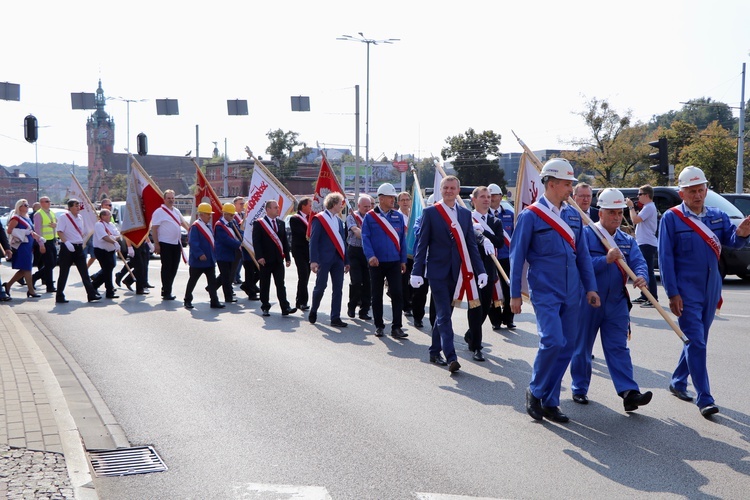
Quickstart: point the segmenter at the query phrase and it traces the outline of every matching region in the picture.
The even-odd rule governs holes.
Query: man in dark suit
[[[487,285],[487,276],[478,249],[470,211],[456,204],[460,186],[459,180],[454,176],[447,176],[442,179],[440,186],[442,201],[424,210],[410,284],[414,289],[424,284],[424,275],[428,278],[437,313],[436,320],[432,332],[432,344],[429,350],[431,362],[443,366],[449,366],[449,371],[454,372],[460,369],[453,342],[454,335],[451,318],[453,299],[458,299],[465,293],[469,301],[469,307],[480,307],[477,287],[482,288]],[[444,360],[440,353],[441,349],[446,354]],[[474,275],[478,275],[478,280],[474,281]]]
[[[472,214],[472,222],[483,264],[488,277],[488,285],[479,290],[481,307],[470,308],[467,312],[469,328],[464,337],[468,345],[469,350],[473,352],[473,360],[481,362],[485,360],[482,353],[482,326],[493,304],[493,288],[497,287],[498,297],[502,299],[502,293],[497,282],[498,272],[492,256],[496,256],[496,249],[504,247],[502,223],[489,213],[491,198],[489,188],[481,186],[474,189],[472,193],[472,203],[474,207]]]
[[[579,183],[574,187],[573,197],[576,203],[578,204],[582,211],[586,213],[593,222],[599,222],[599,210],[595,207],[591,206],[592,202],[593,194],[591,186],[585,183]]]
[[[291,308],[287,298],[284,281],[285,275],[285,267],[291,266],[291,260],[284,222],[278,219],[279,209],[278,203],[273,200],[269,200],[265,202],[266,215],[253,223],[252,238],[256,259],[260,267],[260,289],[261,307],[263,316],[270,316],[270,309],[269,294],[271,277],[273,276],[280,307],[284,316],[294,313],[297,309]]]
[[[297,308],[303,311],[309,308],[307,304],[309,296],[308,289],[308,284],[310,272],[310,255],[309,244],[307,238],[308,227],[311,221],[312,207],[312,203],[310,197],[304,197],[298,201],[298,209],[297,214],[290,218],[289,222],[291,234],[291,252],[294,259],[297,271],[298,279],[295,304]]]
[[[343,223],[339,217],[345,202],[343,195],[337,192],[328,194],[324,200],[325,211],[315,215],[311,222],[310,251],[310,268],[317,276],[313,294],[312,305],[307,319],[314,324],[317,319],[317,312],[326,288],[329,273],[332,281],[331,326],[342,327],[349,326],[340,319],[344,275],[349,269],[346,253],[345,238],[346,234]]]

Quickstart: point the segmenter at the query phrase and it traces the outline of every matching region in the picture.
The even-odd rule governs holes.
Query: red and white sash
[[[672,207],[670,210],[676,214],[685,224],[692,228],[711,249],[715,255],[717,259],[720,259],[721,249],[721,243],[717,236],[703,222],[698,219],[689,217],[684,214],[680,207]]]
[[[599,220],[594,225],[599,234],[599,237],[606,240],[610,248],[619,248],[614,238],[603,226]],[[627,274],[622,265],[619,259],[614,261],[622,275],[623,281],[624,286],[627,282]]]
[[[341,236],[337,222],[326,216],[326,211],[316,214],[315,216],[318,220],[320,224],[328,235],[342,260],[345,260],[345,250],[343,238]],[[332,219],[336,216],[331,215]]]
[[[262,227],[272,240],[275,244],[283,260],[285,259],[285,256],[282,243],[277,233],[273,229],[265,217],[264,218],[258,219],[255,223],[260,223]]]
[[[356,223],[359,228],[361,228],[363,223],[363,219],[357,211],[353,211],[351,215],[355,220]]]
[[[400,239],[398,234],[391,224],[386,218],[384,214],[379,210],[377,211],[373,209],[368,212],[368,213],[378,224],[395,246],[398,253],[400,253]]]
[[[480,306],[479,294],[476,282],[474,278],[474,274],[470,256],[465,238],[457,219],[453,219],[445,207],[444,203],[441,201],[434,205],[436,209],[448,226],[461,257],[461,269],[453,296],[453,305],[457,306],[462,300],[465,291],[469,305],[469,309]]]
[[[214,226],[214,230],[218,226],[219,226],[234,240],[239,240],[238,236],[233,229],[228,226],[226,220],[222,218],[223,219],[219,219]]]
[[[306,228],[309,227],[309,222],[307,216],[305,216],[305,214],[299,212],[294,216],[296,217],[302,221],[305,224]]]
[[[201,232],[205,239],[209,241],[212,249],[214,248],[214,237],[212,232],[206,224],[202,220],[198,219],[192,224],[194,228]]]
[[[83,233],[76,222],[75,223],[75,218],[69,213],[65,214],[81,237],[85,239]]]
[[[530,209],[555,230],[572,248],[574,252],[576,251],[575,242],[575,235],[567,223],[545,205],[539,202],[536,202],[526,208]]]
[[[481,225],[482,225],[483,229],[489,232],[494,235],[496,233],[489,226],[486,220],[486,218],[487,214],[483,214],[479,213],[478,211],[474,210],[472,213],[473,220]],[[483,215],[484,215],[485,219],[482,219]]]

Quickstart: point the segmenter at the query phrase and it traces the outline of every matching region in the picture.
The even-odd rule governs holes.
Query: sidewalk
[[[82,441],[59,384],[43,353],[10,306],[3,304],[0,308],[0,424],[0,497],[32,499],[43,498],[65,499],[72,498],[97,498]]]

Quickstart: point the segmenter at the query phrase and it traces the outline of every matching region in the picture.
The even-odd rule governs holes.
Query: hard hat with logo
[[[213,212],[211,205],[208,203],[202,202],[204,203],[200,203],[197,209],[197,212],[203,214],[212,214]]]
[[[502,191],[500,187],[496,184],[492,183],[488,185],[488,187],[490,195],[502,195]]]
[[[430,206],[434,204],[434,194],[432,194],[427,198],[426,203],[427,204],[425,205]]]
[[[383,195],[396,197],[398,194],[395,188],[392,184],[388,183],[384,183],[380,185],[377,191],[377,196]]]
[[[624,209],[626,205],[624,195],[618,189],[610,188],[606,188],[598,195],[598,207],[604,209]]]
[[[224,203],[222,207],[222,210],[224,213],[228,213],[233,215],[236,214],[236,209],[233,203]]]
[[[562,180],[570,180],[576,182],[577,180],[574,174],[574,169],[568,160],[561,158],[553,158],[545,163],[541,171],[540,175],[543,180],[546,177],[551,177]]]
[[[703,171],[699,168],[694,166],[686,166],[680,173],[678,179],[678,186],[681,188],[688,187],[700,184],[705,184],[708,182]]]

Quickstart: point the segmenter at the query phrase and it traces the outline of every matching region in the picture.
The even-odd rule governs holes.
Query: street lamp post
[[[369,146],[369,109],[370,81],[370,45],[387,44],[391,44],[401,40],[396,38],[382,39],[378,40],[365,37],[362,32],[359,32],[357,37],[349,35],[343,35],[336,40],[351,41],[365,43],[367,46],[367,60],[366,83],[366,142],[365,146],[366,152],[365,165],[365,193],[367,190],[367,172],[370,167]],[[357,176],[359,172],[355,172],[355,176]]]
[[[130,104],[138,102],[146,102],[148,99],[127,99],[119,96],[117,97],[113,97],[112,99],[118,100],[126,103],[127,112],[126,113],[126,130],[127,138],[126,136],[127,150],[128,154],[130,154]],[[129,178],[130,172],[130,162],[129,158],[126,158],[126,171]]]

